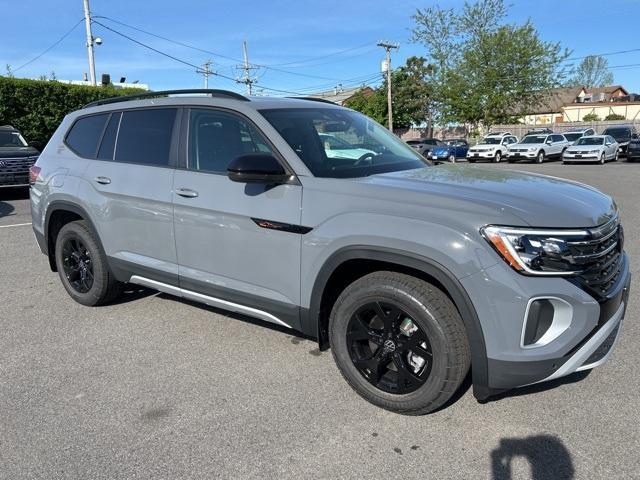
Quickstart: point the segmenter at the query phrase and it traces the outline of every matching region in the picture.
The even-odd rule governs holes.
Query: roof
[[[541,93],[538,104],[530,109],[527,114],[531,115],[549,113],[560,113],[565,105],[573,103],[583,89],[582,85],[576,87],[565,87],[550,89]]]
[[[626,89],[620,85],[612,85],[610,86],[586,88],[585,87],[585,92],[589,94],[596,94],[598,93],[611,94],[618,90],[622,90],[624,95],[629,95]]]
[[[18,130],[14,127],[10,125],[2,125],[4,126],[0,126],[0,130],[9,131],[16,131]]]

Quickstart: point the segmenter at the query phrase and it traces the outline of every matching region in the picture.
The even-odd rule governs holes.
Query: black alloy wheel
[[[64,274],[68,280],[71,287],[79,293],[86,293],[90,291],[93,285],[94,277],[93,264],[90,253],[87,248],[79,237],[74,236],[66,239],[62,247],[63,265]]]
[[[415,391],[423,385],[429,377],[432,365],[433,354],[429,340],[426,334],[406,312],[391,303],[376,301],[361,306],[350,319],[347,332],[347,344],[353,364],[361,375],[370,383],[377,388],[388,393],[405,394]]]

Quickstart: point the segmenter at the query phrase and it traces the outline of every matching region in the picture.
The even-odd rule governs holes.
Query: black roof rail
[[[326,103],[334,105],[339,105],[334,102],[326,99],[315,97],[295,96],[293,97],[285,97],[287,98],[303,100],[320,102],[322,103]]]
[[[111,97],[91,102],[82,107],[85,108],[134,100],[149,98],[163,97],[171,95],[188,94],[204,94],[219,98],[229,98],[244,101],[250,101],[250,99],[238,93],[230,91],[218,89],[181,89],[177,90],[170,90],[147,92],[136,94]]]

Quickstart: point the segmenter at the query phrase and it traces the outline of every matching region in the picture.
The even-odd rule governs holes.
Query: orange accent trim
[[[504,242],[501,236],[497,234],[487,235],[494,246],[499,252],[511,267],[519,271],[523,271],[524,269],[512,255],[507,247]]]

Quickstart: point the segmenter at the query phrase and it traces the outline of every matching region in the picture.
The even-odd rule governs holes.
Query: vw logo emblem
[[[384,342],[384,349],[389,352],[391,352],[395,351],[396,347],[396,346],[392,339],[391,341],[390,339]]]

